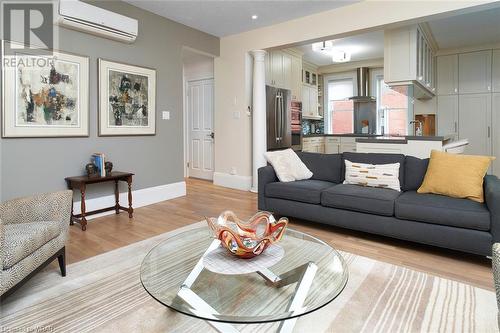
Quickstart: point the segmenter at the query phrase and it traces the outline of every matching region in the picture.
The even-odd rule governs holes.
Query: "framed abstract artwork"
[[[99,101],[99,136],[149,135],[156,135],[156,127],[155,123],[156,117],[156,70],[148,68],[136,66],[99,59],[98,61]]]
[[[76,137],[89,135],[89,61],[88,57],[57,51],[51,51],[43,56],[35,51],[26,51],[20,44],[4,41],[2,45],[2,137]]]

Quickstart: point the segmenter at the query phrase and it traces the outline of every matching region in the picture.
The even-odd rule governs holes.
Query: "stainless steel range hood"
[[[369,68],[365,67],[357,68],[357,96],[350,97],[349,99],[355,102],[365,103],[368,102],[375,102],[375,97],[370,96],[369,86],[370,82],[369,75]]]

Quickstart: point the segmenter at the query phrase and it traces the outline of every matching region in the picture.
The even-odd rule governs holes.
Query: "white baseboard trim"
[[[186,185],[185,181],[180,182],[157,186],[132,191],[133,199],[132,203],[134,209],[145,206],[179,197],[186,195]],[[85,200],[86,207],[86,211],[90,211],[106,207],[114,206],[115,202],[114,194],[111,195]],[[120,204],[125,207],[128,207],[128,192],[120,193]],[[111,211],[88,216],[88,220],[107,215],[114,214],[114,211]],[[81,211],[81,202],[79,201],[73,203],[74,210],[74,214],[79,214]]]
[[[221,186],[241,190],[248,191],[251,189],[252,183],[252,177],[250,176],[230,175],[232,174],[218,172],[214,172],[213,179],[213,184]]]

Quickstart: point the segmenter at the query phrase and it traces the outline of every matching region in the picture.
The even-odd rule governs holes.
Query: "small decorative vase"
[[[113,163],[109,161],[106,161],[105,164],[105,169],[106,175],[107,175],[111,174],[112,168],[113,170]]]
[[[269,245],[279,241],[283,235],[288,223],[288,218],[282,218],[277,222],[271,213],[263,211],[256,214],[247,222],[241,220],[231,211],[225,211],[217,218],[206,218],[207,223],[212,231],[215,238],[220,240],[223,247],[225,247],[231,254],[244,259],[252,258],[262,253]]]
[[[86,173],[87,171],[87,176],[92,177],[90,176],[95,176],[97,173],[97,167],[92,163],[88,163],[85,167]]]

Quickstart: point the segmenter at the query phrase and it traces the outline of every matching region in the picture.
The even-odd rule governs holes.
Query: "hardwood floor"
[[[78,225],[70,226],[70,235],[67,247],[67,262],[72,263],[158,235],[201,220],[206,216],[216,216],[225,209],[231,209],[241,218],[249,218],[257,209],[257,194],[219,187],[207,181],[192,179],[187,179],[187,196],[136,209],[133,220],[129,220],[127,214],[111,215],[95,219],[89,221],[87,231],[83,232]],[[393,239],[299,220],[292,219],[291,224],[293,228],[309,233],[327,242],[338,249],[441,276],[489,289],[493,289],[491,261],[487,258]]]

